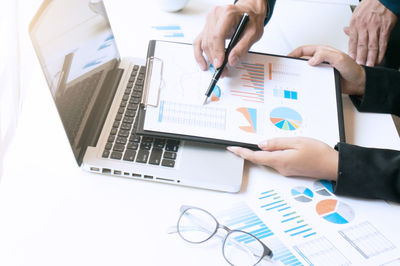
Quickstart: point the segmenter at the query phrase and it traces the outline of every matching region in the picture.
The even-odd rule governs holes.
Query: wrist
[[[357,93],[354,95],[358,95],[360,96],[364,95],[366,83],[366,74],[364,68],[361,66],[359,66],[359,74],[360,78],[357,85]]]
[[[237,0],[239,1],[235,1],[235,5],[239,7],[249,14],[250,15],[252,14],[258,16],[256,17],[261,17],[264,19],[266,18],[268,10],[268,0]]]

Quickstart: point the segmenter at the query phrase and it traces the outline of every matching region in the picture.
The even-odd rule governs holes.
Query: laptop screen
[[[79,163],[82,154],[93,134],[87,124],[93,125],[95,120],[99,123],[101,119],[95,115],[99,108],[104,108],[104,102],[113,95],[102,92],[103,84],[113,76],[106,74],[116,68],[120,58],[103,2],[99,0],[45,0],[30,26],[30,33],[32,41],[54,99],[64,127],[75,155]]]

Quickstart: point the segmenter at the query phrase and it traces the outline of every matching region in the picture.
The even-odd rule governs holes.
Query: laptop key
[[[169,167],[174,167],[175,163],[175,161],[171,160],[164,159],[163,161],[162,159],[162,166]]]
[[[117,134],[118,128],[114,128],[116,127],[112,128],[110,135],[116,135]]]
[[[136,112],[132,110],[127,110],[125,114],[126,117],[134,117],[136,114]]]
[[[167,151],[165,152],[163,157],[166,159],[170,159],[175,160],[177,156],[177,153],[171,152],[167,152]]]
[[[162,149],[154,148],[153,148],[151,152],[150,158],[149,160],[149,164],[158,165],[160,164],[163,151]]]
[[[166,146],[166,151],[175,152],[177,152],[179,148],[179,141],[173,140],[168,140]]]
[[[111,157],[109,158],[120,160],[122,157],[122,152],[113,151],[111,154]]]
[[[139,150],[136,160],[136,162],[141,163],[147,163],[147,162],[149,155],[149,151],[147,150]]]
[[[132,69],[137,71],[139,68],[139,66],[138,65],[134,65],[133,67],[134,68]]]
[[[129,131],[127,130],[123,130],[121,129],[118,134],[119,137],[123,137],[127,138],[129,135]]]
[[[141,143],[140,145],[140,149],[143,150],[150,150],[152,146],[152,144],[150,143]]]
[[[118,111],[119,114],[123,114],[125,109],[124,107],[120,107]]]
[[[117,114],[115,120],[116,121],[121,121],[122,119],[122,114]]]
[[[125,145],[119,144],[115,144],[113,150],[113,151],[122,152],[124,151],[125,147]]]
[[[111,142],[107,142],[107,144],[105,146],[105,150],[111,150],[113,143]]]
[[[119,144],[126,144],[127,142],[127,138],[125,137],[117,137],[116,143]]]
[[[131,135],[129,140],[137,143],[141,141],[141,137],[136,135]]]
[[[156,138],[153,145],[154,145],[154,147],[158,148],[163,149],[165,145],[165,139],[158,139]]]
[[[110,151],[108,150],[104,150],[102,156],[104,158],[108,158],[110,154]]]
[[[110,142],[114,142],[114,141],[116,137],[115,135],[110,135],[107,141]]]
[[[127,149],[136,150],[138,149],[138,143],[137,143],[130,141],[129,143],[128,141],[127,148]]]
[[[124,155],[123,160],[128,161],[129,161],[133,162],[136,155],[136,151],[129,149],[127,149]]]

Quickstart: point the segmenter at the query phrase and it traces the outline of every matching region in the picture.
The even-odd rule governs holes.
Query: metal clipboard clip
[[[146,74],[144,86],[144,96],[142,99],[142,103],[145,107],[150,106],[157,107],[159,103],[161,84],[162,86],[163,67],[163,63],[162,59],[152,56],[147,59],[147,65]]]

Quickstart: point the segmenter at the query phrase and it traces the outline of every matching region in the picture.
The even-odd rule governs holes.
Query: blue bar
[[[290,264],[291,266],[304,265],[299,261],[297,259],[297,263],[293,264]]]
[[[175,32],[177,33],[173,33],[164,35],[164,37],[184,37],[184,33],[180,32]]]
[[[288,215],[296,214],[296,212],[292,212],[290,213],[284,214],[283,217],[290,216]]]
[[[287,205],[287,203],[283,203],[285,204],[281,204],[267,209],[265,210],[267,211],[277,208]]]
[[[269,227],[262,227],[264,228],[260,228],[256,230],[254,230],[248,233],[250,233],[254,235],[259,234],[257,233],[268,231],[272,231],[267,228]]]
[[[286,249],[285,251],[286,252],[276,257],[277,260],[281,260],[281,261],[286,259],[291,256],[293,256],[293,255],[290,251]]]
[[[161,101],[159,112],[158,122],[162,122],[163,116],[164,102],[165,101]]]
[[[295,217],[289,218],[285,220],[281,221],[281,223],[282,223],[293,220],[299,218],[299,216],[297,216]]]
[[[316,235],[316,232],[313,232],[313,233],[303,236],[303,238],[305,238],[309,237],[313,235]]]
[[[285,233],[301,228],[307,226],[307,224],[303,225],[293,228],[287,230],[283,232],[285,232]]]
[[[272,232],[270,232],[266,234],[261,234],[256,237],[259,239],[260,239],[270,236],[274,235],[274,233]]]
[[[300,262],[299,261],[295,256],[294,259],[291,260],[286,262],[288,266],[289,265],[290,265],[296,262]]]
[[[226,222],[226,225],[232,225],[243,222],[249,220],[254,219],[254,217],[258,217],[253,213],[251,213],[249,214],[243,215],[243,216],[231,219]]]
[[[264,223],[260,220],[259,222],[251,224],[241,227],[237,228],[237,230],[243,230],[259,224],[260,224]]]
[[[291,206],[277,210],[280,211],[278,212],[286,210],[292,207],[289,207]]]
[[[274,190],[270,190],[268,191],[263,192],[260,194],[268,194],[266,193],[274,192]]]
[[[262,208],[278,203],[285,201],[283,200],[279,200],[268,204],[262,205],[261,208]]]
[[[291,98],[290,95],[291,95],[290,91],[284,90],[284,98],[286,98],[290,99]]]
[[[181,30],[181,27],[178,25],[168,25],[164,26],[153,26],[152,28],[156,29],[157,30]]]
[[[309,231],[313,229],[310,228],[296,233],[291,234],[291,236],[293,236]]]
[[[287,258],[280,260],[285,263],[286,262],[293,261],[291,260],[296,259],[296,258],[292,253],[291,256]]]
[[[293,91],[291,93],[291,97],[293,100],[297,100],[298,99],[298,95],[297,92]]]

